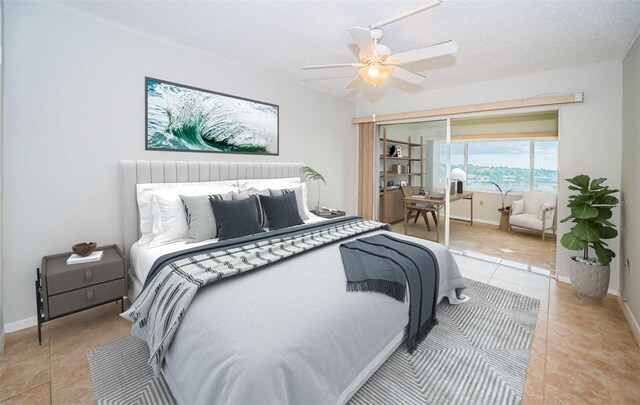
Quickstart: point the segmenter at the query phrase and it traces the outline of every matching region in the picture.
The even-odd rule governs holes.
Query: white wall
[[[0,229],[0,360],[2,358],[5,338],[5,331],[2,312],[3,307],[2,302],[2,249],[1,243],[2,239],[2,233]],[[4,15],[3,17],[4,9],[4,5],[3,1],[0,5],[0,52],[1,52],[4,47],[3,31]],[[2,202],[1,204],[2,193],[1,167],[0,168],[0,227],[1,229],[2,219]],[[0,124],[0,167],[1,165],[2,147],[2,129]],[[3,76],[2,71],[2,63],[0,63],[0,95],[2,92],[2,80]],[[2,123],[2,100],[0,100],[0,123]],[[2,58],[2,54],[0,53],[0,59]]]
[[[414,111],[433,108],[526,98],[544,94],[584,92],[584,103],[564,105],[559,108],[559,179],[565,179],[579,172],[596,177],[606,177],[610,186],[619,188],[621,183],[621,167],[620,160],[622,119],[622,65],[619,61],[595,65],[557,70],[459,86],[446,89],[426,90],[422,93],[379,100],[375,104],[364,102],[357,104],[357,116],[380,115],[388,113]],[[568,276],[568,263],[574,252],[568,251],[558,244],[557,267],[559,276]],[[567,182],[561,181],[559,197],[559,219],[569,215],[569,209],[565,207],[568,196]],[[609,288],[618,290],[619,286],[619,273],[613,271]],[[610,241],[610,247],[619,255],[619,238]],[[616,225],[620,225],[620,212],[616,209],[612,220]],[[569,224],[559,224],[560,236],[569,229]],[[612,262],[612,269],[619,268],[619,257]]]
[[[302,162],[314,167],[326,177],[328,185],[322,192],[322,204],[355,212],[355,203],[352,189],[355,178],[356,139],[350,121],[355,112],[354,105],[299,85],[186,48],[45,2],[6,2],[5,75],[4,101],[5,105],[2,205],[4,209],[3,238],[3,298],[4,320],[7,324],[35,316],[34,280],[41,256],[69,250],[72,243],[92,240],[100,244],[121,243],[121,214],[118,164],[122,159]],[[280,153],[279,157],[144,151],[144,79],[149,76],[280,105]],[[312,184],[309,201],[314,201],[316,187]]]
[[[627,304],[637,323],[640,319],[640,185],[640,158],[640,39],[638,37],[623,62],[623,108],[622,153],[622,219],[621,230],[623,234],[622,241],[622,250],[620,270],[621,284],[620,288],[622,296],[628,299]],[[630,260],[630,272],[626,271],[624,264],[625,258]]]

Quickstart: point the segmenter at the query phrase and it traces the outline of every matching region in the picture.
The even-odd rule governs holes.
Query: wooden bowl
[[[73,245],[72,247],[72,251],[79,256],[83,256],[81,257],[87,256],[94,252],[97,246],[98,245],[94,242],[90,242],[86,243],[78,243]]]

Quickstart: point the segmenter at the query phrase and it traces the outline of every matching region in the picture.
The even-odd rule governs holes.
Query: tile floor
[[[538,234],[519,231],[509,232],[500,230],[497,226],[475,222],[472,227],[469,223],[452,220],[450,231],[450,250],[465,255],[499,263],[525,270],[547,274],[555,274],[556,244],[554,235],[548,235],[543,242]],[[432,231],[428,231],[421,217],[416,224],[410,221],[406,230],[409,235],[436,241],[435,225],[430,221]],[[404,233],[403,222],[393,223],[393,230],[400,233]],[[444,243],[444,225],[441,225],[440,241]]]
[[[467,277],[540,299],[541,304],[526,381],[523,404],[640,404],[640,349],[636,344],[615,297],[609,296],[599,305],[583,303],[575,297],[569,285],[556,282],[548,277],[469,257],[456,256],[462,273]],[[86,352],[130,335],[130,323],[118,316],[120,305],[109,304],[53,321],[45,325],[42,345],[38,346],[36,328],[31,328],[6,335],[5,353],[0,366],[0,404],[78,404],[93,403],[91,384],[86,357]]]

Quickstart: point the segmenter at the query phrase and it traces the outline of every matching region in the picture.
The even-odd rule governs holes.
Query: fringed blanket
[[[346,217],[320,223],[254,235],[194,248],[161,257],[154,264],[145,283],[145,287],[131,307],[121,316],[134,322],[131,332],[146,341],[150,349],[151,358],[149,362],[156,373],[160,370],[166,352],[184,315],[195,295],[201,287],[219,280],[252,270],[263,268],[268,265],[315,248],[361,234],[380,229],[389,229],[388,225],[355,217]]]
[[[437,259],[432,251],[426,247],[406,240],[401,240],[385,234],[380,234],[339,245],[346,274],[348,291],[375,291],[389,296],[401,302],[406,301],[406,290],[408,282],[410,297],[409,320],[409,332],[407,340],[407,349],[411,354],[436,323],[436,311],[439,283],[439,272]]]

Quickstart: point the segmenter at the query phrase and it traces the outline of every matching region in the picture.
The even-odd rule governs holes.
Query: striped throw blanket
[[[133,321],[132,333],[146,341],[150,349],[149,363],[158,374],[166,352],[184,315],[195,295],[201,287],[219,280],[262,267],[321,246],[361,234],[380,229],[389,229],[389,225],[356,217],[347,217],[329,221],[255,235],[198,247],[159,258],[154,264],[145,283],[145,287],[130,308],[120,316]]]

